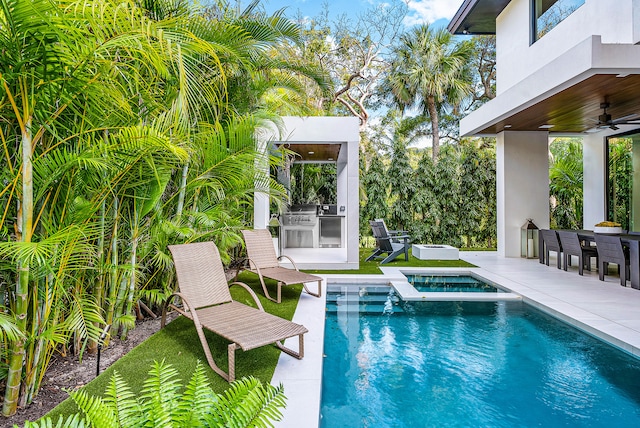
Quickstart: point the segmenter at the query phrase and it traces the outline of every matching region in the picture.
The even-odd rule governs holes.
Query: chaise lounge
[[[247,261],[249,265],[249,271],[256,273],[259,277],[265,295],[268,299],[277,303],[281,303],[281,289],[283,285],[287,285],[302,284],[306,292],[315,297],[321,297],[321,286],[322,278],[299,271],[294,261],[289,257],[284,255],[276,256],[275,250],[270,232],[265,229],[256,229],[254,230],[242,230],[247,254]],[[277,281],[277,294],[276,299],[272,298],[269,293],[265,283],[264,278],[268,278]],[[283,258],[287,258],[294,267],[291,269],[280,266],[279,260]],[[317,293],[310,291],[305,284],[308,282],[317,282]]]
[[[257,309],[233,300],[231,296],[218,250],[213,242],[204,242],[169,246],[176,270],[179,291],[170,296],[163,308],[161,327],[164,327],[168,307],[193,321],[208,363],[215,372],[229,382],[235,381],[235,350],[239,348],[245,351],[271,344],[275,344],[282,351],[299,359],[303,359],[304,351],[303,335],[309,331],[303,326],[265,312],[255,293],[245,283],[237,282],[230,284],[240,286],[247,290],[254,300]],[[203,329],[207,329],[229,341],[228,350],[228,374],[215,363]],[[295,336],[299,338],[298,352],[284,346],[284,340]],[[183,308],[171,303],[173,296],[181,297]]]

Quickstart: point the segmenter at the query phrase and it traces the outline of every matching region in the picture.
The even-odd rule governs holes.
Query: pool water
[[[321,427],[614,427],[640,427],[640,360],[583,333],[521,302],[402,302],[386,287],[348,287],[332,286],[327,295],[321,415]]]
[[[469,275],[431,275],[418,274],[414,275],[407,275],[407,281],[411,284],[420,292],[487,292],[492,293],[501,292],[503,291],[474,277]]]

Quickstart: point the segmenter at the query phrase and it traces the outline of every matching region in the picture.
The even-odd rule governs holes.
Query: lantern
[[[526,258],[538,258],[539,230],[537,226],[532,222],[532,219],[528,219],[525,223],[521,228],[521,257]]]

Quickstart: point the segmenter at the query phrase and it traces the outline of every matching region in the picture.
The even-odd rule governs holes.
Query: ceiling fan
[[[636,113],[615,119],[612,119],[612,116],[606,111],[610,107],[610,103],[604,102],[600,104],[600,108],[604,111],[602,114],[598,116],[597,124],[595,127],[588,130],[585,132],[597,132],[603,129],[609,128],[613,130],[617,130],[620,128],[616,125],[625,124],[640,124],[640,115],[636,114]],[[592,121],[596,122],[593,118]]]

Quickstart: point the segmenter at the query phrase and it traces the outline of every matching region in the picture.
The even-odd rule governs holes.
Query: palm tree
[[[473,52],[473,44],[467,41],[455,43],[452,35],[445,29],[435,29],[425,24],[416,27],[401,37],[401,44],[393,50],[393,58],[391,68],[385,86],[394,100],[403,110],[417,108],[421,115],[429,117],[431,122],[432,142],[433,150],[432,155],[434,160],[438,160],[440,141],[438,115],[438,109],[446,105],[455,106],[472,91],[469,75],[468,65]]]

